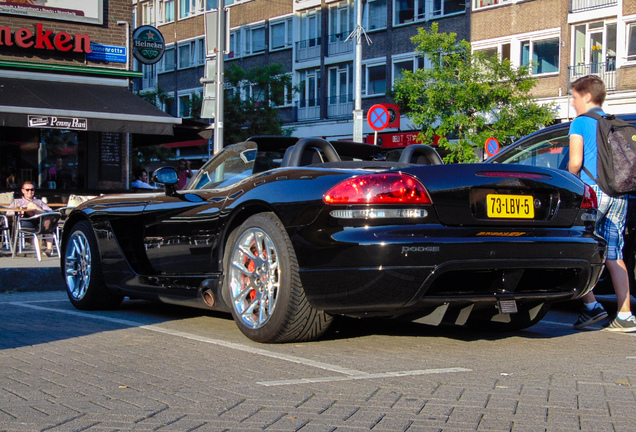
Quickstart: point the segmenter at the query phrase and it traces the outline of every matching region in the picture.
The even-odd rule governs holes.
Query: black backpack
[[[617,196],[631,192],[636,191],[636,127],[610,114],[601,115],[593,110],[580,115],[596,119],[598,123],[597,132],[597,175],[596,182],[606,195]],[[587,175],[594,178],[586,167],[582,167]]]

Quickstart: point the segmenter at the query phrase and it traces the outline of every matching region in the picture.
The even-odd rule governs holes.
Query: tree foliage
[[[405,71],[403,78],[395,82],[394,97],[401,107],[401,111],[410,117],[414,125],[422,130],[419,135],[421,142],[432,143],[435,135],[440,137],[439,146],[450,150],[445,162],[475,162],[475,147],[483,146],[487,138],[494,137],[503,145],[510,144],[513,140],[536,130],[554,120],[555,108],[551,105],[540,105],[533,101],[530,92],[538,80],[530,75],[529,67],[514,67],[508,59],[501,60],[496,57],[488,57],[482,52],[471,52],[470,43],[464,40],[458,41],[455,33],[439,33],[437,23],[433,23],[428,31],[423,28],[418,28],[418,34],[412,38],[417,52],[427,59],[431,66],[413,72]],[[448,136],[457,138],[456,142],[449,142]]]
[[[285,89],[291,92],[291,78],[285,74],[283,66],[279,64],[273,64],[253,68],[246,71],[236,65],[231,66],[225,70],[225,82],[232,87],[225,92],[224,127],[224,145],[243,141],[252,135],[282,135],[287,134],[283,127],[278,107],[285,104]]]

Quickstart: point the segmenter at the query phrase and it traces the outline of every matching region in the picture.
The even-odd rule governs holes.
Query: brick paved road
[[[259,345],[245,339],[228,316],[137,301],[126,301],[120,310],[108,312],[76,312],[61,292],[1,294],[0,303],[0,430],[5,431],[404,431],[636,431],[636,334],[616,334],[598,331],[573,332],[568,325],[575,318],[572,312],[554,312],[531,330],[504,336],[455,328],[437,328],[376,320],[341,320],[320,342],[284,345]]]

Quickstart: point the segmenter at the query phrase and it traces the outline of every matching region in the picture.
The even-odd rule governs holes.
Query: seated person
[[[131,188],[136,189],[157,189],[148,183],[148,175],[146,169],[139,169],[134,171],[135,179],[131,184]]]
[[[25,217],[30,217],[42,213],[53,211],[45,202],[39,199],[35,198],[35,185],[30,181],[25,181],[22,187],[23,198],[15,198],[11,206],[15,208],[21,208],[25,210],[20,213]],[[22,227],[36,228],[38,222],[19,220]],[[47,240],[47,246],[44,253],[49,258],[52,254],[52,241]],[[15,212],[11,211],[6,213],[9,216],[13,216]],[[51,221],[45,221],[46,223]]]

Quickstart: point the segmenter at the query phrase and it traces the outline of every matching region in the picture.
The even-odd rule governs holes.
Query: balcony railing
[[[301,100],[298,102],[296,102],[297,110],[297,121],[314,120],[320,118],[320,105],[318,99],[310,99],[308,100]]]
[[[296,62],[320,58],[321,52],[321,37],[317,38],[314,38],[297,42],[296,43]]]
[[[588,75],[595,75],[600,77],[604,82],[607,91],[611,91],[616,90],[616,64],[614,58],[607,61],[598,63],[582,64],[568,67],[568,90],[572,82],[581,77]]]
[[[350,33],[344,33],[331,34],[328,38],[328,55],[333,56],[343,54],[352,53],[354,48],[354,37],[345,42]]]
[[[570,8],[569,12],[580,12],[595,9],[608,7],[617,6],[619,0],[570,0]]]
[[[353,95],[342,95],[340,96],[333,96],[328,98],[327,114],[328,118],[335,118],[348,117],[352,116],[353,108],[354,108]]]

